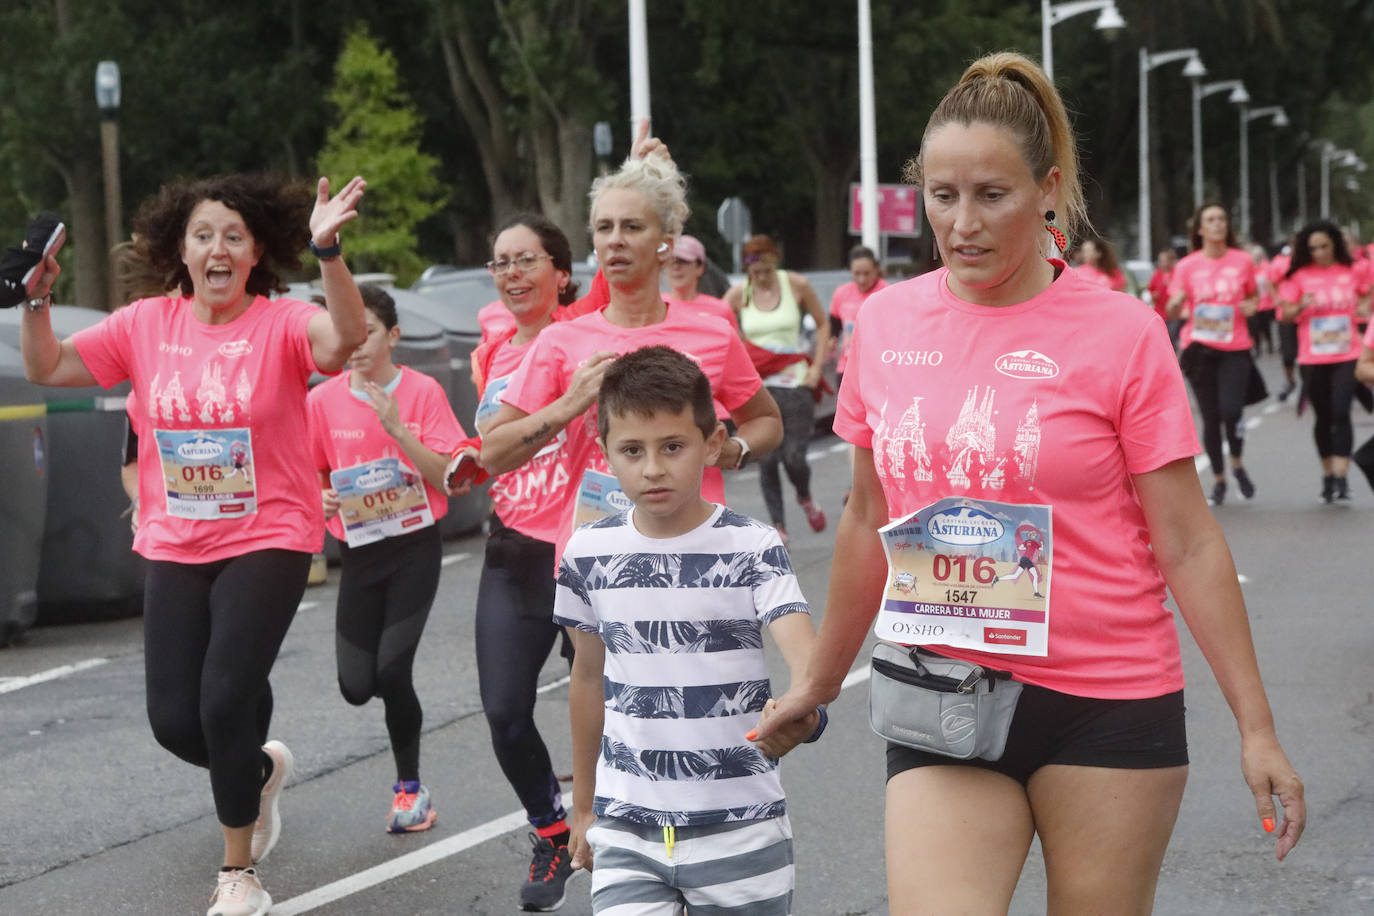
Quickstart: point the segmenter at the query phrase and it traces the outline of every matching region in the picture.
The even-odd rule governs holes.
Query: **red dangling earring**
[[[1054,223],[1056,213],[1052,210],[1048,210],[1045,214],[1046,223],[1045,228],[1051,235],[1061,254],[1066,253],[1069,246],[1069,240],[1066,234],[1058,227]]]

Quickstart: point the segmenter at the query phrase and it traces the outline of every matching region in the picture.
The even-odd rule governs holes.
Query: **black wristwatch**
[[[319,260],[323,261],[337,259],[342,253],[342,249],[337,235],[334,242],[331,246],[322,248],[317,246],[312,237],[309,242],[309,248],[313,255]]]

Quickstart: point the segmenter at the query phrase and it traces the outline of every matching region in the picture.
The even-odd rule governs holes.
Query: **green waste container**
[[[38,607],[37,587],[47,499],[47,417],[41,389],[25,380],[21,356],[16,348],[0,342],[0,468],[4,468],[5,486],[0,487],[0,550],[5,555],[0,567],[0,647],[8,645],[35,623]]]

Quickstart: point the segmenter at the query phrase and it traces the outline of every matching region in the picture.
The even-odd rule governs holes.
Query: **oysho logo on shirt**
[[[251,343],[247,340],[237,340],[223,343],[218,349],[218,353],[228,358],[236,358],[246,356],[252,353],[253,349]]]
[[[1000,373],[1009,377],[1021,379],[1044,379],[1056,377],[1060,371],[1059,367],[1051,358],[1033,350],[1012,351],[997,358],[994,365]]]
[[[160,342],[158,346],[159,352],[172,353],[180,356],[189,357],[192,355],[192,348],[188,346],[177,345],[165,342]]]
[[[920,351],[910,350],[883,350],[881,356],[881,362],[886,365],[913,366],[939,366],[943,360],[943,351],[935,350]]]
[[[331,437],[335,439],[362,439],[365,435],[365,431],[358,429],[339,429],[335,428],[330,430]]]

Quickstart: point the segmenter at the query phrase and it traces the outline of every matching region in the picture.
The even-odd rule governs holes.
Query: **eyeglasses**
[[[553,258],[548,254],[537,254],[525,252],[512,259],[505,259],[488,261],[485,265],[486,269],[494,276],[504,276],[514,267],[523,272],[527,272],[533,269],[540,260]]]

